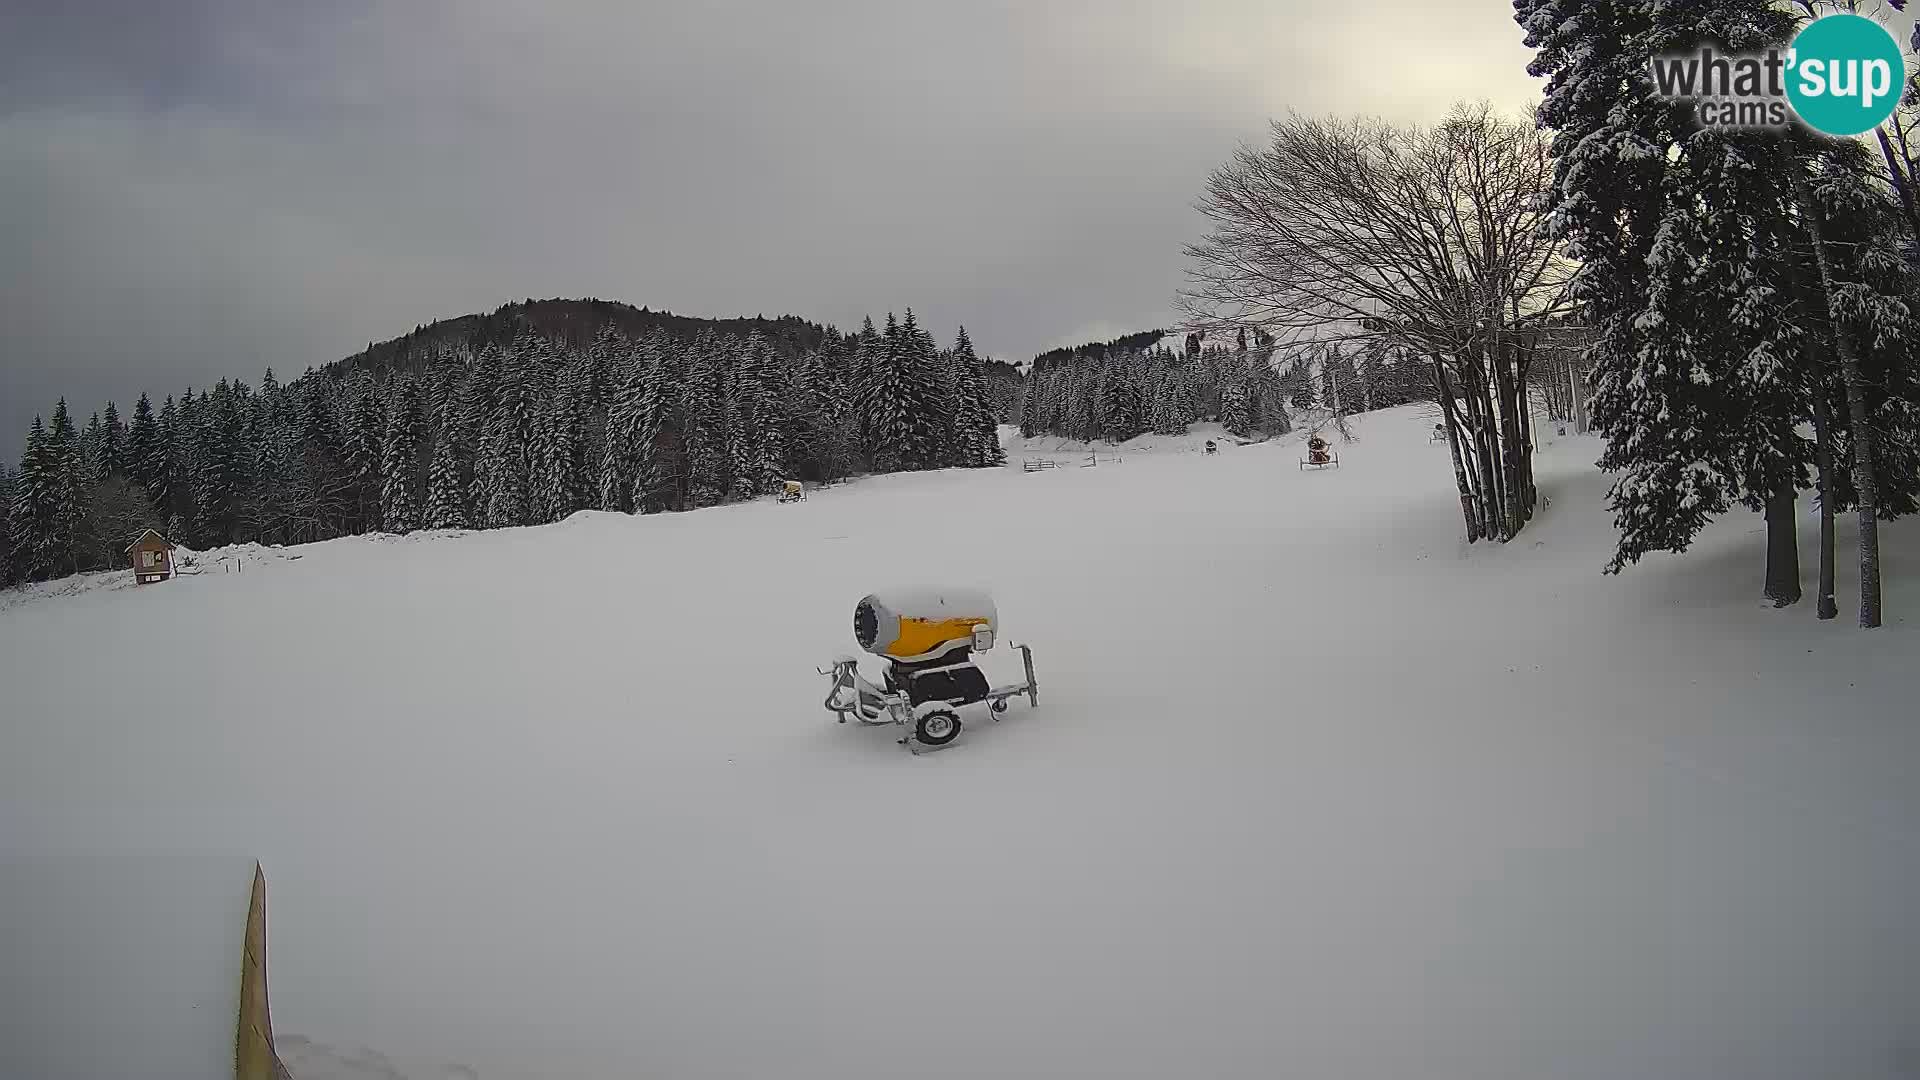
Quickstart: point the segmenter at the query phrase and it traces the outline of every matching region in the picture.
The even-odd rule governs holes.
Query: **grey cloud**
[[[1191,205],[1207,170],[1286,107],[1431,119],[1462,96],[1523,108],[1536,92],[1505,3],[1399,1],[1352,5],[1257,2],[723,2],[671,5],[594,0],[291,4],[80,0],[27,15],[0,55],[0,273],[0,452],[12,457],[27,419],[64,393],[79,412],[226,376],[290,375],[431,320],[530,296],[595,295],[697,314],[791,312],[844,325],[909,304],[943,338],[964,321],[982,347],[1004,357],[1170,321],[1182,245],[1200,230]]]

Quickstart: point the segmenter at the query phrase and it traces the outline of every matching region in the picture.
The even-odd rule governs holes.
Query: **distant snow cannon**
[[[844,723],[851,718],[867,724],[900,724],[912,732],[900,740],[917,754],[924,747],[948,746],[961,732],[960,707],[986,702],[997,722],[1009,699],[1024,694],[1037,707],[1037,688],[1029,646],[1008,643],[1023,656],[1025,681],[993,688],[971,654],[991,650],[998,634],[997,609],[991,597],[982,590],[961,588],[911,588],[870,594],[856,604],[853,621],[854,637],[862,649],[888,661],[882,686],[873,684],[859,673],[857,658],[842,655],[820,673],[834,679],[824,705]]]

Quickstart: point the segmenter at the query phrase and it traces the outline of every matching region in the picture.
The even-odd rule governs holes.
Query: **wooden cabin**
[[[172,555],[175,545],[153,529],[148,528],[125,550],[130,557],[137,585],[167,580],[173,575]]]

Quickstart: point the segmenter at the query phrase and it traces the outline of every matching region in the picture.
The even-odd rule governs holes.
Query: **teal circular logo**
[[[1789,56],[1787,92],[1790,103],[1803,122],[1820,132],[1835,136],[1850,136],[1868,132],[1888,119],[1898,104],[1906,83],[1903,53],[1893,36],[1874,19],[1846,13],[1827,15],[1804,26],[1794,40]]]

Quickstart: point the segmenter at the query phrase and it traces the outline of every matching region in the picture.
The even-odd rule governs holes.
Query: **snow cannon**
[[[855,638],[864,651],[898,662],[910,663],[934,660],[958,649],[985,651],[991,647],[998,616],[992,598],[983,591],[967,589],[914,589],[871,594],[856,604],[853,623]]]
[[[1009,643],[1022,657],[1025,679],[995,687],[971,657],[994,648],[998,631],[997,609],[990,595],[981,590],[962,588],[912,588],[870,594],[856,604],[853,622],[854,637],[862,649],[887,661],[882,683],[876,685],[860,674],[856,657],[842,656],[821,673],[834,679],[824,706],[844,723],[852,719],[864,724],[898,724],[910,732],[899,740],[915,753],[951,744],[961,731],[961,708],[985,703],[997,723],[1012,697],[1026,695],[1031,706],[1037,706],[1037,685],[1029,646]]]

